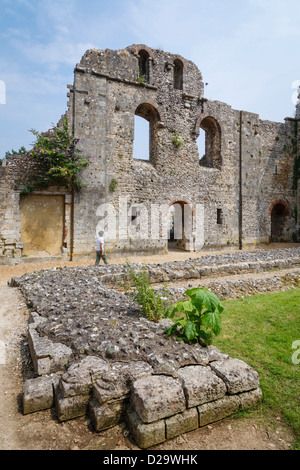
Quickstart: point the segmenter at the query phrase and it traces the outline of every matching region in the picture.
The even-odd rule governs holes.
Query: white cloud
[[[41,64],[55,70],[62,64],[68,64],[73,65],[77,63],[85,51],[91,47],[95,47],[93,43],[84,40],[85,35],[81,36],[79,24],[83,18],[77,14],[75,8],[75,2],[68,0],[61,1],[53,0],[34,1],[30,3],[26,0],[18,0],[19,3],[32,11],[28,18],[23,11],[23,16],[26,21],[9,24],[1,33],[6,42],[8,48],[11,48],[25,59],[28,64]]]
[[[19,39],[14,39],[12,42],[17,50],[23,55],[23,57],[29,61],[34,63],[48,66],[52,69],[56,69],[62,64],[66,64],[75,65],[81,58],[81,57],[87,49],[95,47],[92,43],[74,43],[71,41],[66,41],[64,36],[57,35],[56,37],[52,38],[52,41],[48,43],[37,42],[33,40],[23,41]]]

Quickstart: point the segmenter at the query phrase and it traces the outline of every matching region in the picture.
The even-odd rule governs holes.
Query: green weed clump
[[[123,283],[123,288],[125,289],[125,293],[131,297],[141,308],[141,312],[143,316],[152,321],[157,322],[163,318],[165,310],[167,309],[168,303],[168,296],[166,288],[159,292],[152,288],[151,288],[146,267],[143,267],[137,271],[128,265],[129,270],[128,274],[129,274],[127,281]]]

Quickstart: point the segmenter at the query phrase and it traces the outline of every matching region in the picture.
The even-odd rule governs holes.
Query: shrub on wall
[[[80,150],[77,146],[78,140],[70,134],[69,129],[68,120],[64,118],[62,127],[57,126],[44,133],[39,133],[34,130],[30,130],[37,139],[32,150],[26,153],[26,158],[30,159],[37,167],[37,174],[34,175],[34,180],[27,184],[20,195],[26,195],[38,188],[54,185],[64,186],[68,190],[80,190],[82,187],[79,177],[81,170],[90,164],[90,159],[82,155]]]

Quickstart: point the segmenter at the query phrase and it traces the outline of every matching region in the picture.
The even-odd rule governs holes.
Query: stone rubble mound
[[[246,408],[255,404],[262,398],[257,372],[240,360],[231,358],[212,346],[205,347],[183,343],[171,338],[166,339],[165,332],[171,320],[154,323],[140,316],[140,308],[125,295],[111,287],[128,277],[128,264],[120,265],[76,267],[39,271],[11,280],[10,285],[20,289],[31,312],[28,327],[29,344],[36,377],[24,382],[23,405],[25,414],[54,407],[60,421],[72,419],[89,413],[96,432],[112,427],[124,420],[140,448],[147,448],[204,425],[220,420],[241,408]],[[228,270],[254,269],[259,270],[300,265],[300,249],[261,250],[220,255],[210,255],[188,261],[146,266],[152,281],[165,280],[166,275],[170,278],[193,279],[206,276],[202,273],[219,268],[221,273]],[[138,271],[142,264],[130,265]]]

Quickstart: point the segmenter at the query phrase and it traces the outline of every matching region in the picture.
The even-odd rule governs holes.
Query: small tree
[[[90,160],[81,154],[81,150],[77,146],[79,140],[75,138],[70,134],[69,129],[68,120],[64,118],[62,127],[57,126],[44,133],[39,133],[35,130],[31,130],[32,134],[36,136],[36,141],[32,150],[25,155],[37,165],[38,169],[33,182],[23,189],[22,195],[28,194],[38,187],[47,187],[51,185],[58,185],[66,187],[69,191],[76,190],[80,190],[82,187],[79,177],[81,170],[89,165]]]
[[[23,146],[17,151],[13,149],[11,151],[7,151],[5,154],[5,157],[7,157],[15,155],[23,155],[27,153],[26,148]]]
[[[10,151],[6,151],[5,154],[5,158],[10,157],[8,156],[19,155],[23,155],[27,152],[25,147],[23,146],[17,151],[13,149]],[[2,166],[3,161],[4,160],[0,158],[0,166]]]

